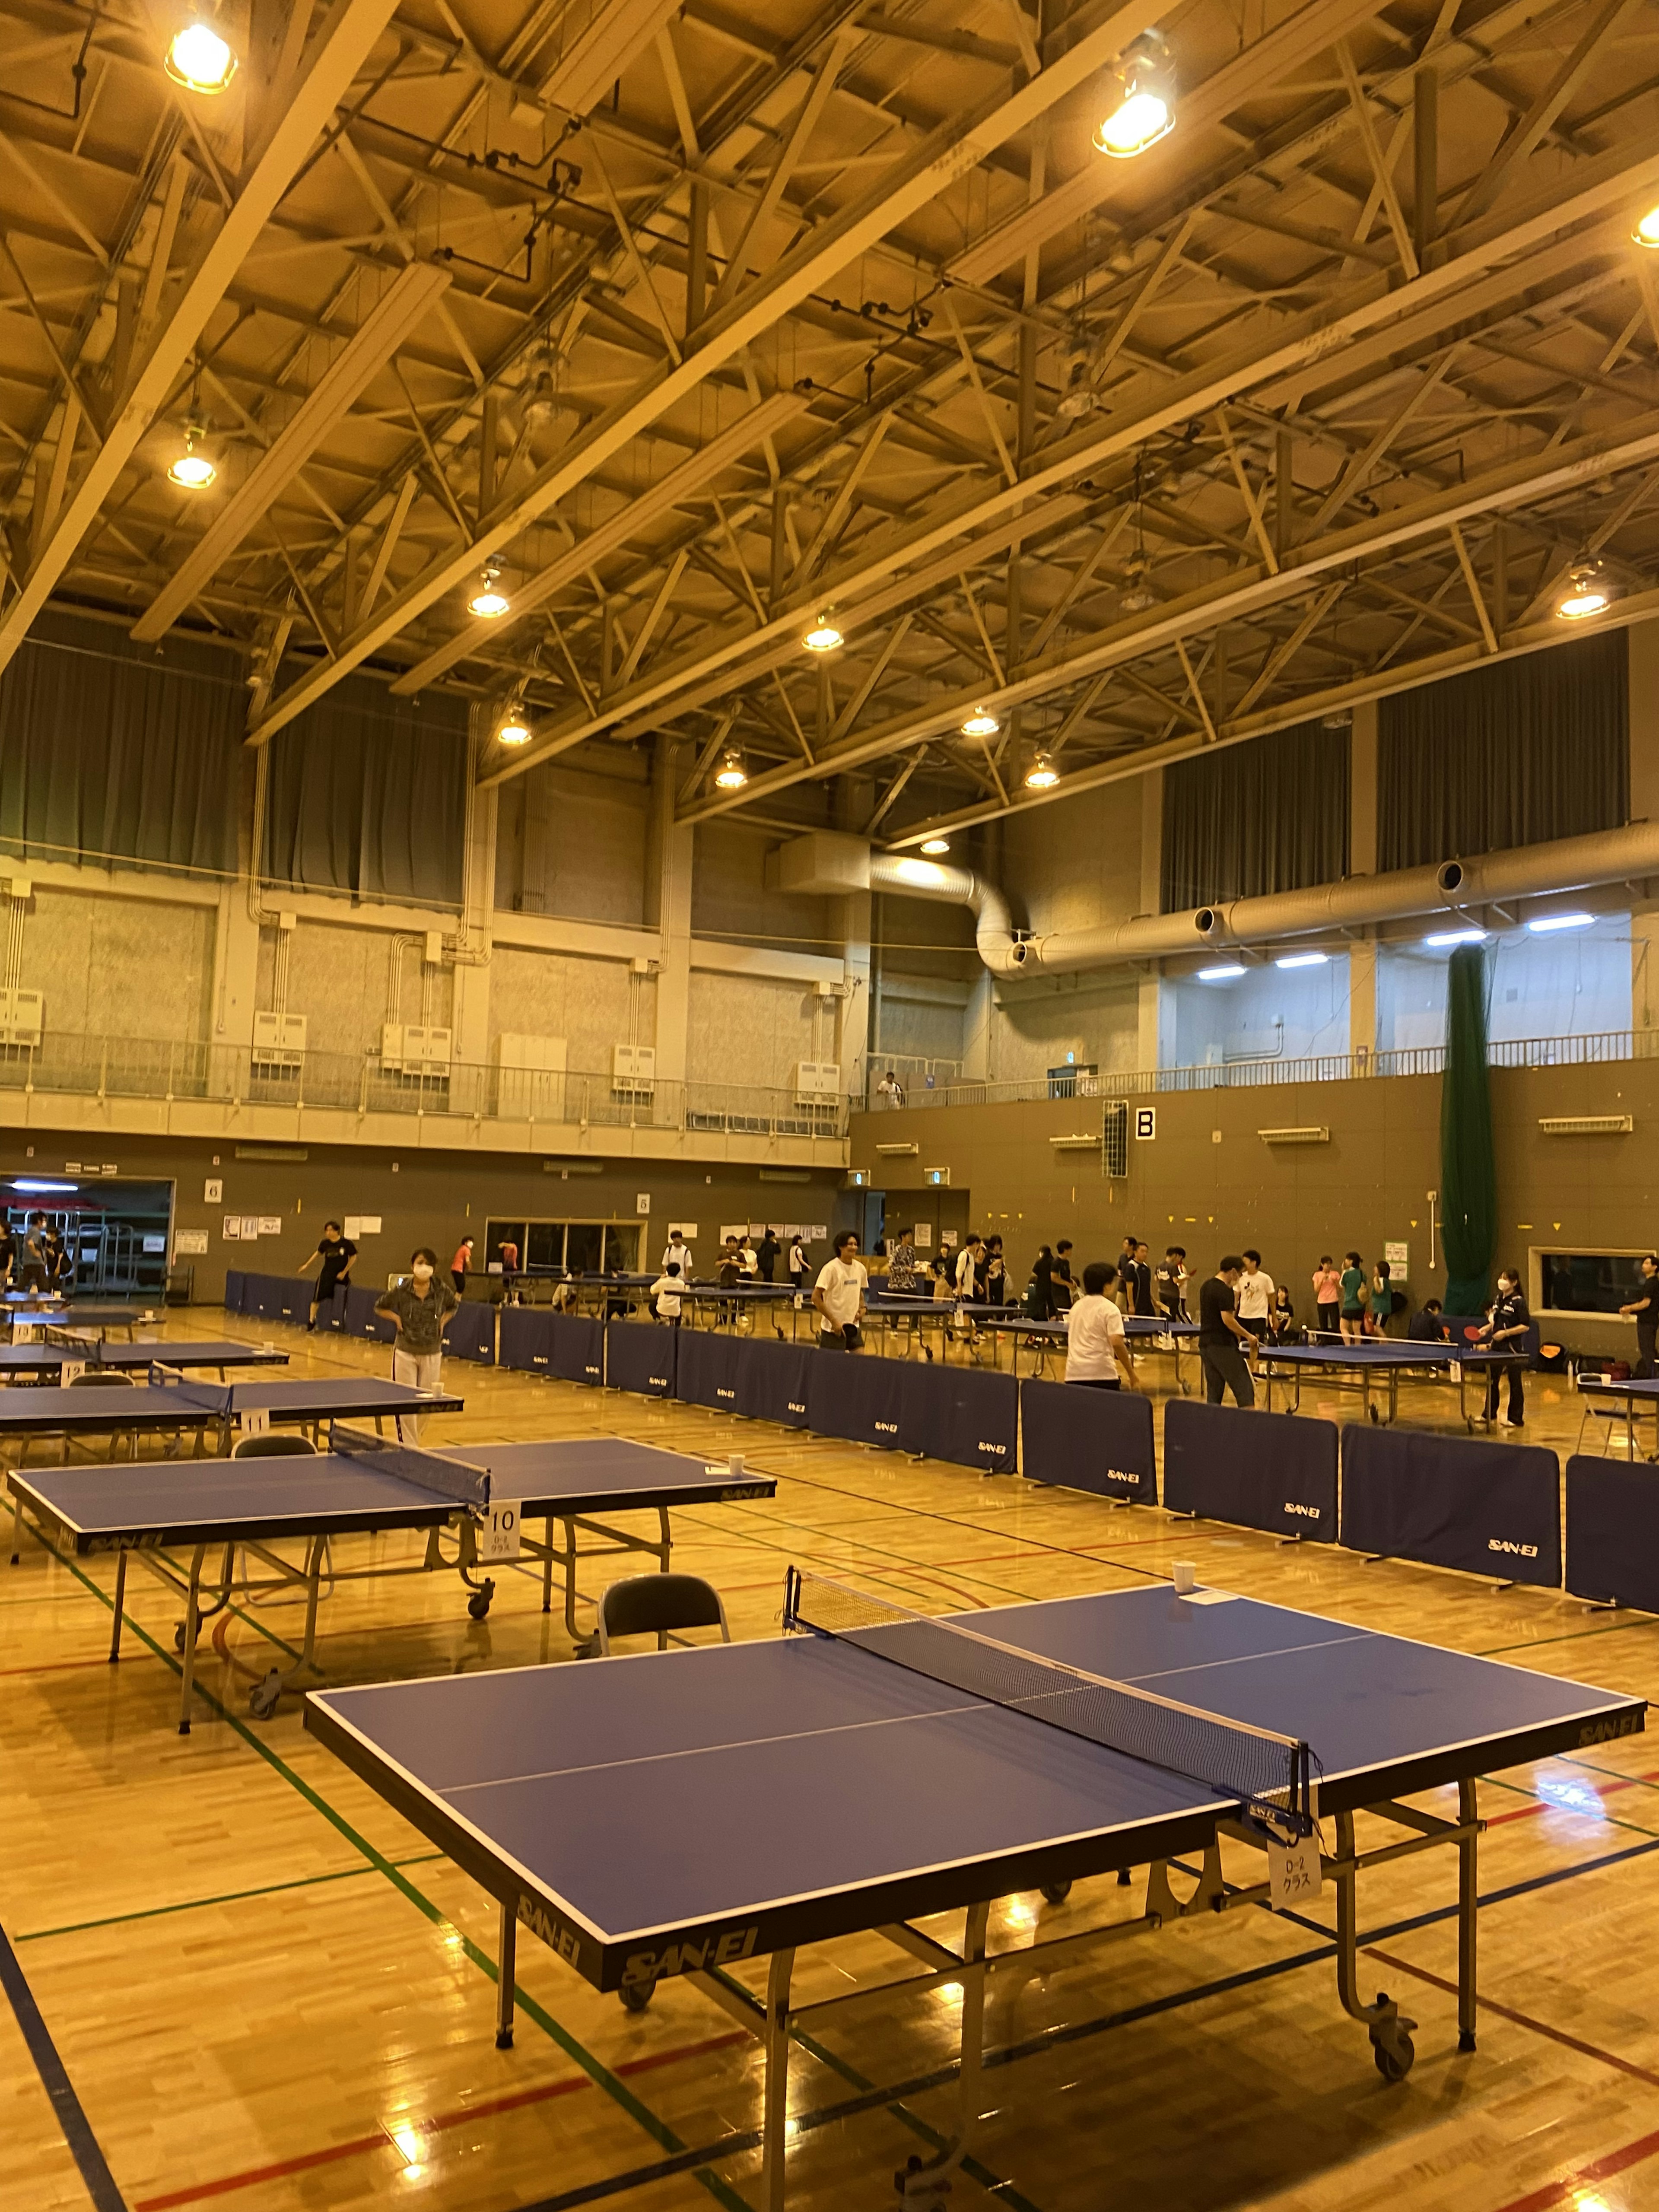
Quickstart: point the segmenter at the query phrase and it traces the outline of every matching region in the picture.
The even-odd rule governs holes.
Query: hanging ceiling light
[[[483,568],[479,586],[467,603],[467,612],[477,618],[496,619],[507,613],[511,606],[510,599],[498,588],[499,569],[493,562]]]
[[[542,428],[551,423],[557,413],[559,400],[556,355],[549,349],[541,354],[533,375],[526,386],[522,406],[523,419],[527,428]]]
[[[1588,619],[1605,611],[1611,600],[1613,593],[1599,563],[1586,555],[1575,562],[1554,609],[1558,617],[1570,622]]]
[[[1172,131],[1176,118],[1176,80],[1172,57],[1160,32],[1152,30],[1143,33],[1125,52],[1113,70],[1105,112],[1093,135],[1097,149],[1116,159],[1134,158]]]
[[[1150,564],[1143,546],[1130,556],[1125,568],[1125,586],[1121,596],[1121,606],[1127,614],[1146,611],[1154,605],[1154,595],[1150,586]]]
[[[169,481],[177,487],[191,492],[208,489],[215,481],[218,471],[210,458],[196,450],[204,434],[201,425],[192,422],[185,430],[184,448],[169,465],[167,473]]]
[[[730,791],[743,788],[749,780],[742,753],[738,749],[732,747],[726,750],[714,778],[714,782],[718,788]]]
[[[1039,751],[1023,781],[1028,788],[1041,790],[1051,788],[1059,781],[1059,772],[1054,766],[1047,751]]]
[[[807,632],[801,641],[805,649],[815,653],[827,653],[841,647],[844,641],[843,635],[825,612],[818,615],[811,629]]]
[[[1054,410],[1059,417],[1070,421],[1083,419],[1100,404],[1091,381],[1093,364],[1087,353],[1073,357],[1068,373],[1066,384]]]
[[[948,839],[935,836],[923,841],[920,848],[921,854],[936,857],[947,854],[951,849]]]
[[[1659,205],[1648,210],[1638,222],[1632,234],[1634,242],[1649,250],[1659,251]]]
[[[530,742],[533,733],[527,718],[523,698],[515,698],[507,704],[495,729],[495,738],[500,744],[510,747],[521,746]]]
[[[1000,726],[999,718],[986,708],[977,707],[964,719],[960,726],[962,734],[971,738],[987,739],[996,735]]]
[[[164,56],[164,69],[168,77],[185,89],[205,96],[219,94],[228,88],[239,68],[238,56],[216,28],[198,16],[180,27],[173,35]]]

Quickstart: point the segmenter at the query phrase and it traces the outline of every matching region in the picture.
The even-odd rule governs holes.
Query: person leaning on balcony
[[[904,1103],[904,1091],[893,1069],[890,1067],[878,1082],[877,1087],[878,1094],[889,1108],[902,1108]]]
[[[1640,1276],[1636,1299],[1619,1308],[1622,1316],[1633,1317],[1637,1322],[1638,1360],[1635,1371],[1637,1379],[1655,1379],[1656,1360],[1656,1342],[1659,1336],[1659,1256],[1650,1253],[1640,1261]]]

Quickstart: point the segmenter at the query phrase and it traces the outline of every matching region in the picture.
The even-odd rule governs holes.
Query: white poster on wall
[[[222,1237],[223,1241],[240,1241],[240,1222],[238,1217],[226,1216],[222,1220]]]
[[[344,1236],[355,1241],[367,1236],[377,1235],[381,1232],[381,1216],[345,1216],[343,1224]]]
[[[174,1257],[205,1255],[209,1248],[209,1237],[207,1230],[180,1230],[176,1232],[174,1239]]]
[[[222,1203],[223,1195],[222,1179],[208,1179],[204,1184],[204,1203],[210,1204]]]
[[[1408,1280],[1408,1243],[1403,1242],[1384,1242],[1383,1256],[1390,1269],[1390,1282],[1397,1286]]]
[[[635,1206],[637,1214],[641,1216],[648,1216],[651,1210],[651,1196],[649,1193],[636,1194]]]
[[[933,1239],[932,1224],[926,1222],[919,1222],[914,1225],[912,1238],[914,1249],[919,1251],[931,1249]]]
[[[280,1236],[283,1232],[283,1218],[279,1215],[259,1217],[258,1221],[259,1234]]]
[[[699,1226],[696,1222],[670,1221],[666,1232],[671,1237],[677,1230],[687,1243],[695,1243],[699,1233]]]

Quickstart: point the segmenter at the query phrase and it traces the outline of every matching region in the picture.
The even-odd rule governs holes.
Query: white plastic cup
[[[728,1455],[727,1467],[729,1476],[734,1480],[739,1480],[743,1477],[744,1470],[744,1460],[743,1453],[732,1453]]]
[[[1175,1591],[1179,1595],[1188,1595],[1193,1594],[1196,1587],[1196,1571],[1194,1563],[1188,1561],[1176,1561],[1172,1564],[1172,1575]]]

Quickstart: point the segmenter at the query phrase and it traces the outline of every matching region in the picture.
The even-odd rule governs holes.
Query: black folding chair
[[[244,1437],[234,1444],[232,1455],[235,1459],[307,1455],[316,1455],[316,1446],[302,1434],[268,1432]]]
[[[705,1627],[718,1627],[722,1642],[732,1641],[720,1595],[706,1580],[687,1574],[670,1572],[641,1575],[612,1583],[604,1593],[599,1609],[597,1651],[609,1656],[615,1638],[655,1633],[659,1650],[666,1650],[670,1634]]]

